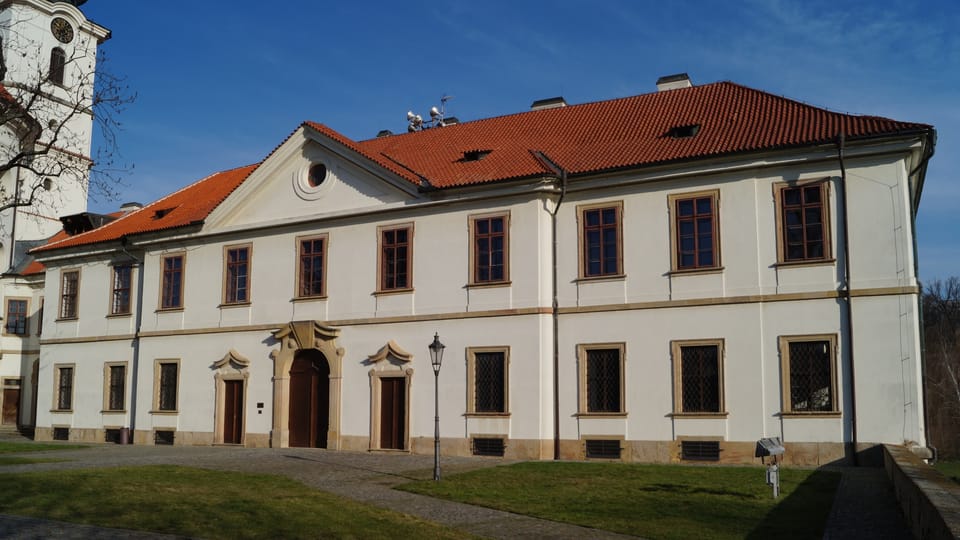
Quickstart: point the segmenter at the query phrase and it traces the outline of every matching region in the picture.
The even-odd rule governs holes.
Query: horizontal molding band
[[[808,300],[836,299],[845,296],[841,291],[827,291],[762,295],[751,295],[681,300],[673,300],[618,304],[607,304],[592,306],[564,307],[558,310],[560,315],[666,308],[679,308],[794,301]],[[397,316],[332,320],[323,321],[326,326],[341,327],[382,324],[391,324],[466,319],[534,315],[550,315],[553,311],[550,307],[526,308]],[[277,330],[290,322],[285,321],[281,323],[152,331],[140,332],[140,338],[168,337],[172,336],[265,331]],[[909,295],[919,295],[919,287],[915,286],[860,289],[851,291],[851,297],[863,297]],[[69,338],[57,338],[41,340],[41,345],[50,345],[129,340],[135,339],[133,334]]]

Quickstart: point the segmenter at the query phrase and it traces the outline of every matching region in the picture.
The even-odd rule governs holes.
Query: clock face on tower
[[[52,20],[51,25],[51,31],[56,39],[63,43],[68,43],[73,40],[74,31],[69,22],[63,18],[57,17]]]

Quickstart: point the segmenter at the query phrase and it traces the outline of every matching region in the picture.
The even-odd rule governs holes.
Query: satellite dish
[[[437,118],[440,114],[439,110],[435,106],[430,109],[430,114],[431,118]]]
[[[412,111],[408,111],[406,117],[408,121],[413,121],[416,117],[416,116]]]

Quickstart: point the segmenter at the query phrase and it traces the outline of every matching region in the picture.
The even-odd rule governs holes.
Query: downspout
[[[550,159],[542,152],[536,151],[535,156],[556,175],[560,185],[560,195],[554,207],[550,212],[551,216],[552,241],[551,248],[552,286],[552,348],[553,376],[553,400],[554,460],[560,460],[560,423],[559,416],[560,412],[559,397],[559,313],[558,290],[558,247],[557,214],[565,196],[567,184],[567,172],[561,167]]]
[[[927,390],[926,381],[927,368],[926,359],[925,326],[923,304],[923,288],[919,278],[919,259],[916,220],[920,197],[928,163],[935,153],[936,137],[936,131],[931,128],[930,133],[931,143],[928,139],[924,141],[924,155],[918,164],[908,175],[908,183],[910,177],[919,174],[917,189],[916,201],[910,201],[911,230],[914,271],[917,281],[921,285],[917,300],[920,348],[921,388],[921,398],[924,409],[923,420],[924,437],[927,439],[926,444],[931,450],[933,458],[930,463],[935,463],[938,457],[938,449],[929,443]]]
[[[851,264],[849,234],[849,211],[847,181],[844,158],[845,133],[841,130],[838,140],[838,157],[841,174],[842,206],[843,220],[842,226],[844,249],[844,281],[841,296],[845,301],[845,322],[848,329],[848,356],[847,363],[849,374],[850,412],[851,428],[852,462],[854,466],[859,465],[857,427],[854,346],[853,315],[851,289]]]
[[[132,342],[132,363],[130,409],[130,444],[135,438],[135,432],[137,409],[137,397],[139,373],[140,341],[143,308],[144,268],[143,260],[137,258],[126,249],[127,237],[122,236],[120,250],[136,263],[132,266],[137,268],[137,287],[135,321],[135,330]]]

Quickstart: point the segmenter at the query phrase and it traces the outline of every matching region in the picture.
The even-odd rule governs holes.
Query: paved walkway
[[[63,462],[5,466],[0,472],[13,472],[159,464],[172,464],[213,469],[285,475],[316,488],[375,506],[405,513],[484,537],[495,538],[629,538],[618,534],[412,494],[392,489],[397,483],[432,478],[432,456],[371,454],[310,449],[253,449],[229,447],[184,447],[103,445],[91,449],[56,452],[56,456],[72,460]],[[910,535],[882,468],[840,468],[843,475],[827,526],[825,539],[909,539]],[[32,539],[37,538],[174,538],[164,535],[105,529],[0,515],[0,538]],[[443,457],[442,464],[444,475],[502,464],[500,459]]]

